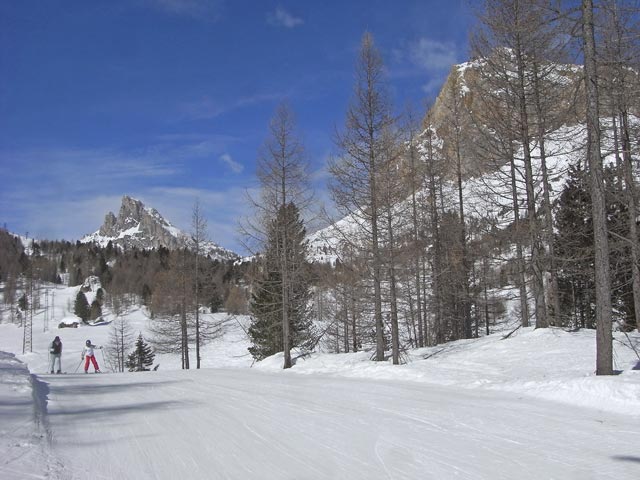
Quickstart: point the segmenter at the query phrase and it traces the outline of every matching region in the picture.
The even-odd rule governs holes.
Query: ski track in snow
[[[405,383],[312,376],[280,375],[250,370],[201,370],[83,376],[50,376],[47,415],[52,432],[51,453],[64,467],[64,472],[50,472],[49,478],[82,479],[173,479],[177,478],[204,479],[433,479],[450,478],[473,479],[637,479],[640,472],[640,458],[633,447],[640,431],[640,418],[602,412],[596,415],[590,410],[526,398],[514,394]]]

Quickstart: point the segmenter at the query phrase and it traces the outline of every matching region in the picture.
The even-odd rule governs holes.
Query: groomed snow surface
[[[640,370],[634,370],[639,361],[632,347],[640,348],[640,334],[615,334],[614,363],[620,374],[610,377],[595,377],[595,335],[593,331],[566,332],[558,329],[520,329],[504,340],[505,332],[409,352],[402,367],[370,361],[371,353],[318,354],[298,359],[293,369],[283,372],[279,355],[254,365],[247,353],[246,319],[217,314],[209,318],[224,323],[224,335],[203,349],[203,368],[182,371],[177,356],[159,355],[157,372],[84,374],[78,366],[85,339],[106,346],[111,328],[109,324],[60,329],[56,325],[66,317],[78,288],[56,288],[55,314],[45,331],[43,313],[34,317],[33,352],[22,355],[22,329],[10,323],[0,324],[0,479],[350,479],[640,479]],[[63,342],[63,375],[48,375],[47,345],[58,334]],[[147,316],[136,307],[126,314],[135,332],[147,330]],[[99,350],[100,369],[107,370],[105,359]]]

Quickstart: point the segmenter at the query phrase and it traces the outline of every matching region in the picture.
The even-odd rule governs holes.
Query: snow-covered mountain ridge
[[[141,201],[126,195],[122,199],[121,207],[117,216],[112,212],[107,212],[103,225],[95,232],[85,236],[79,241],[83,243],[95,243],[102,247],[106,247],[110,242],[115,246],[148,250],[163,247],[172,250],[187,247],[192,247],[191,237],[169,222],[155,209],[146,206]],[[223,260],[234,260],[238,258],[237,254],[212,242],[205,242],[201,247],[204,253],[214,259]]]

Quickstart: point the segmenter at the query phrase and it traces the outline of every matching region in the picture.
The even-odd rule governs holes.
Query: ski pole
[[[104,353],[102,347],[100,347],[100,351],[102,355],[103,359],[103,367],[106,367],[106,363]]]
[[[78,370],[84,359],[81,359],[80,363],[77,366],[74,371],[75,374]]]

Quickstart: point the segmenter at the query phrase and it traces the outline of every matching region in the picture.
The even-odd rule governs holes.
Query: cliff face
[[[114,245],[129,249],[134,248],[144,250],[156,249],[162,247],[172,250],[191,246],[189,236],[164,219],[157,210],[147,207],[140,201],[128,196],[123,196],[121,206],[117,216],[110,212],[106,214],[104,222],[98,231],[83,238],[81,242],[94,242],[104,247],[110,242]],[[215,259],[226,260],[235,260],[238,255],[211,242],[207,242],[203,247],[204,253]]]
[[[122,203],[117,217],[111,212],[107,213],[103,224],[95,235],[93,239],[103,243],[110,241],[115,244],[128,248],[149,249],[163,247],[173,249],[184,246],[186,240],[180,232],[163,218],[155,209],[146,208],[142,202],[125,195],[122,199]]]
[[[517,82],[517,72],[508,51],[498,52],[503,57],[487,60],[477,60],[453,66],[439,94],[423,120],[423,128],[430,128],[442,145],[442,149],[448,158],[455,158],[455,149],[459,148],[465,177],[482,175],[489,168],[480,160],[484,156],[498,156],[496,150],[499,136],[510,137],[517,143],[520,126],[516,99],[513,92]],[[570,64],[548,64],[539,66],[537,81],[530,77],[524,78],[529,102],[527,106],[531,133],[536,132],[537,122],[534,87],[542,91],[540,108],[544,115],[545,132],[550,133],[564,125],[569,126],[575,125],[583,118],[584,108],[582,77],[582,67]]]

